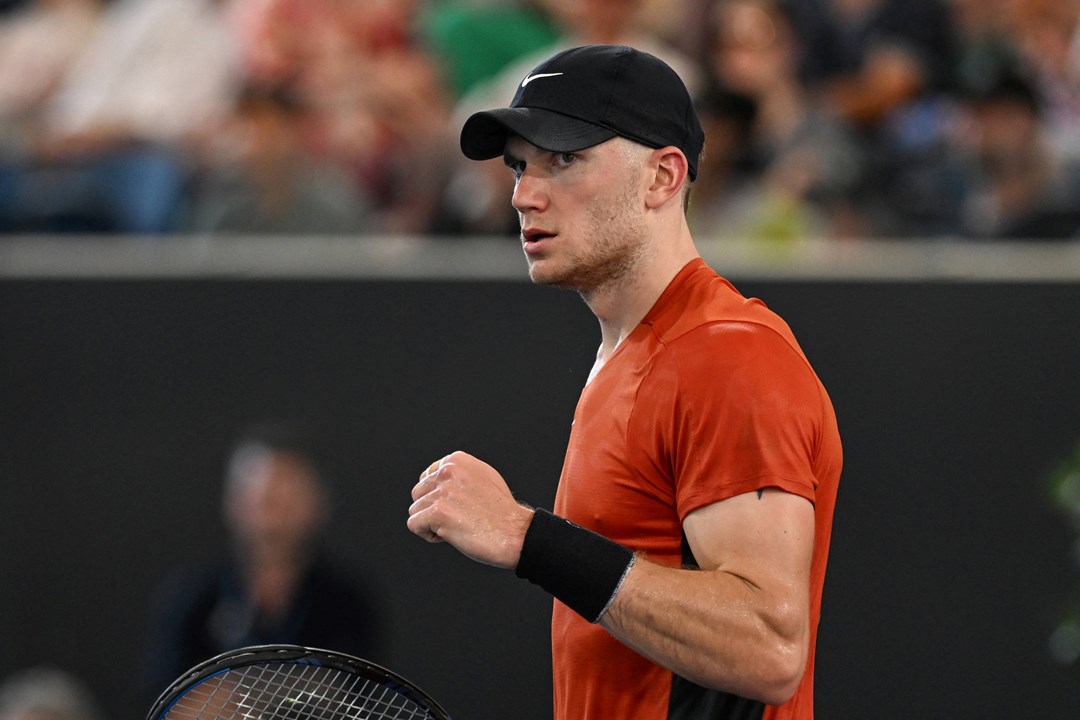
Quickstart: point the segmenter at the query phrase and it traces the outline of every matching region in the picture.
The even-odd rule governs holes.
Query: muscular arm
[[[699,684],[780,705],[797,689],[805,667],[809,642],[809,574],[814,531],[813,506],[803,498],[776,490],[766,490],[763,494],[749,493],[701,508],[685,518],[684,531],[701,570],[670,568],[638,559],[600,624],[623,642],[648,658]]]
[[[814,507],[803,498],[776,489],[752,492],[700,508],[687,516],[683,528],[700,570],[668,567],[638,559],[600,622],[613,636],[643,655],[696,683],[772,704],[784,703],[799,685],[805,666],[809,643],[809,574],[814,532]],[[514,568],[519,561],[522,542],[532,518],[532,511],[516,503],[501,476],[487,464],[459,451],[428,468],[414,489],[408,528],[431,542],[449,542],[469,558],[499,567]]]

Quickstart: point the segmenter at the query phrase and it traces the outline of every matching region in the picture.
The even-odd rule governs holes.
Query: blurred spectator
[[[825,53],[811,43],[815,43],[827,37],[829,25],[826,3],[830,0],[791,0],[785,3],[785,11],[793,20],[799,36],[803,41],[798,62],[800,78],[805,81],[823,76],[826,58]],[[715,20],[716,8],[722,0],[683,0],[684,7],[678,32],[670,38],[680,50],[706,68],[712,66],[714,50],[717,42],[718,25]]]
[[[699,233],[775,240],[849,233],[847,198],[858,177],[859,160],[843,125],[819,110],[800,78],[801,41],[797,33],[797,19],[784,0],[718,0],[713,20],[717,25],[711,70],[723,86],[750,99],[755,108],[754,118],[744,142],[753,182],[738,193],[723,190],[720,196],[709,196],[695,188],[693,222]],[[719,139],[715,133],[708,136],[709,155]]]
[[[435,60],[417,41],[420,0],[235,0],[230,16],[238,34],[246,75],[257,84],[286,84],[311,113],[306,147],[317,155],[348,163],[353,180],[362,196],[372,201],[372,229],[387,233],[427,232],[445,184],[447,157],[452,151],[448,121],[449,103],[445,80]]]
[[[0,232],[27,229],[34,221],[25,214],[24,196],[29,199],[29,189],[24,172],[32,165],[33,138],[44,122],[45,108],[73,63],[89,41],[97,26],[104,0],[29,0],[13,6],[0,17]]]
[[[16,160],[27,151],[26,144],[31,132],[42,123],[43,109],[58,88],[97,27],[105,0],[31,0],[8,15],[0,17],[0,152],[7,161]]]
[[[234,117],[227,122],[219,142],[222,151],[198,173],[191,190],[192,200],[182,230],[199,233],[290,234],[352,234],[370,230],[369,210],[361,194],[341,163],[313,156],[303,142],[309,111],[304,100],[295,97],[287,87],[250,85],[241,92]]]
[[[1037,89],[1044,106],[1044,117],[1054,149],[1069,162],[1080,162],[1080,0],[1006,0],[1006,16],[1009,35],[1035,78]]]
[[[160,233],[172,230],[184,195],[186,178],[183,156],[198,149],[215,123],[229,111],[235,93],[237,77],[233,43],[223,19],[223,0],[115,0],[109,4],[85,50],[77,58],[46,109],[40,135],[34,140],[33,155],[17,168],[9,180],[10,200],[17,214],[9,219],[7,229],[48,231]]]
[[[444,64],[446,81],[454,98],[459,98],[478,84],[491,78],[515,59],[550,46],[558,40],[561,32],[545,8],[543,0],[430,0],[423,14],[424,38]]]
[[[527,71],[558,49],[579,45],[594,43],[632,46],[661,58],[677,72],[691,91],[699,89],[703,78],[700,64],[680,50],[669,36],[670,29],[680,27],[682,13],[686,10],[682,6],[655,0],[541,0],[560,29],[560,38],[557,43],[517,62],[509,72],[501,74],[501,79],[486,91],[488,97],[505,104],[510,101],[517,84]],[[662,12],[655,10],[659,4]],[[481,102],[478,97],[472,102]]]
[[[1080,235],[1080,173],[1063,163],[1061,157],[1052,151],[1040,118],[1040,105],[1034,88],[1019,75],[1007,73],[989,77],[969,91],[967,103],[971,116],[970,131],[963,135],[975,146],[970,150],[974,160],[971,188],[965,207],[965,233],[977,238],[1050,239],[1070,238]]]
[[[156,603],[144,658],[148,699],[155,697],[177,676],[198,663],[231,649],[256,644],[285,643],[322,647],[377,660],[379,622],[366,589],[329,561],[319,543],[332,505],[324,475],[317,465],[308,434],[289,424],[269,423],[245,432],[235,444],[227,463],[223,503],[232,543],[226,558],[211,567],[174,573],[162,587]]]
[[[757,166],[750,146],[757,112],[755,102],[746,95],[729,90],[716,81],[709,81],[693,100],[706,138],[706,149],[699,159],[697,177],[693,184],[688,219],[696,237],[711,237],[736,236],[743,230],[728,227],[730,219],[744,203],[742,198],[756,193],[758,188]]]
[[[103,716],[97,700],[83,681],[70,673],[51,666],[36,666],[11,675],[0,684],[0,720],[102,720]]]
[[[185,143],[201,140],[213,123],[226,115],[232,106],[238,79],[234,43],[224,22],[223,7],[227,0],[112,0],[92,43],[60,89],[49,117],[49,140],[57,152],[113,146],[134,140],[162,143]]]
[[[894,114],[907,108],[915,101],[930,97],[933,93],[952,90],[951,74],[955,53],[955,28],[949,9],[938,0],[826,0],[824,11],[829,24],[820,31],[827,33],[829,42],[810,47],[824,59],[823,86],[827,100],[836,113],[853,124],[864,127],[879,126]]]
[[[957,50],[956,70],[957,86],[962,89],[986,83],[989,78],[994,78],[1004,69],[1015,69],[1019,62],[1019,56],[1007,33],[1007,4],[1013,0],[948,0],[955,21]]]
[[[947,142],[955,117],[951,94],[955,91],[956,31],[949,8],[940,0],[827,0],[823,11],[827,24],[815,28],[819,36],[807,38],[807,47],[818,56],[815,61],[823,73],[815,81],[830,111],[858,132],[867,168],[858,201],[865,216],[872,221],[866,234],[904,237],[949,234],[957,231],[962,184],[955,167],[948,163]]]

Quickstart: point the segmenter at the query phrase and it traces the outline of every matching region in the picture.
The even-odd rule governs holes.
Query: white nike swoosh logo
[[[534,80],[540,78],[559,76],[565,74],[561,72],[555,73],[540,73],[527,76],[522,82],[520,86],[524,88],[528,84]]]

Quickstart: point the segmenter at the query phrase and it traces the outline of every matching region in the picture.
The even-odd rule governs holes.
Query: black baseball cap
[[[472,160],[484,160],[502,156],[508,136],[514,134],[543,149],[555,152],[574,152],[620,136],[654,148],[674,146],[682,151],[688,162],[691,181],[696,177],[698,159],[704,143],[704,134],[687,88],[676,71],[653,55],[627,46],[586,45],[561,51],[535,67],[520,83],[509,107],[478,112],[469,117],[463,125],[460,140],[462,152]]]

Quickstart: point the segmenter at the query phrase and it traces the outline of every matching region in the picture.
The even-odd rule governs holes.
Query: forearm
[[[809,587],[810,545],[813,534],[813,507],[802,498],[781,492],[748,493],[695,510],[684,519],[684,532],[696,559],[707,570],[688,570],[654,564],[621,545],[544,510],[533,511],[517,503],[496,470],[464,453],[453,453],[427,468],[414,488],[408,527],[431,542],[447,541],[470,558],[498,567],[511,568],[521,577],[539,585],[590,622],[598,622],[622,642],[657,663],[698,684],[773,704],[784,703],[800,684],[809,645]]]
[[[600,624],[626,645],[655,662],[696,683],[772,704],[783,704],[797,688],[805,668],[809,633],[808,613],[800,604],[780,599],[787,596],[768,591],[724,570],[706,571],[686,570],[662,566],[639,559],[631,570]]]

